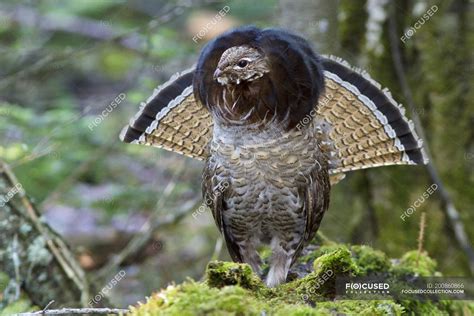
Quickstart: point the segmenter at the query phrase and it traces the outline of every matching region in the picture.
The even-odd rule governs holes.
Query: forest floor
[[[352,246],[334,243],[320,237],[318,243],[322,241],[322,246],[311,245],[293,268],[289,278],[294,280],[274,288],[267,288],[246,264],[217,261],[212,261],[208,264],[205,280],[198,282],[191,279],[180,284],[174,284],[150,296],[146,302],[131,308],[131,315],[137,316],[148,315],[474,315],[474,303],[465,301],[443,300],[437,301],[397,300],[390,297],[381,297],[371,300],[336,300],[336,277],[377,276],[389,281],[391,288],[399,279],[417,277],[442,276],[436,269],[436,262],[423,252],[413,251],[408,252],[399,259],[390,259],[382,252],[367,246]]]

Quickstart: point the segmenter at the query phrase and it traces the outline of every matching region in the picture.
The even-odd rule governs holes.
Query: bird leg
[[[261,277],[262,275],[261,264],[262,266],[262,261],[256,249],[256,244],[255,240],[250,239],[252,240],[247,240],[239,244],[241,255],[244,262],[250,265],[252,269],[257,275]]]
[[[268,287],[274,287],[286,281],[287,276],[292,260],[292,256],[293,254],[287,251],[280,245],[280,241],[278,238],[274,237],[271,242],[272,254],[270,261],[270,269],[266,279],[266,283]]]

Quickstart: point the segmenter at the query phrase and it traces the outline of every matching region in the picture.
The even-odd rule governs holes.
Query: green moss
[[[403,306],[392,301],[384,300],[364,301],[360,301],[355,300],[351,301],[346,301],[324,302],[319,305],[330,310],[337,311],[338,315],[342,314],[347,315],[402,315],[404,311]]]
[[[305,264],[312,262],[313,270],[303,277],[274,288],[266,288],[262,282],[252,271],[248,265],[228,262],[213,261],[208,264],[205,282],[187,281],[180,285],[172,285],[147,299],[146,303],[131,308],[131,316],[152,315],[340,315],[468,315],[474,313],[474,304],[460,301],[425,302],[421,301],[353,300],[332,300],[335,296],[335,278],[341,276],[361,276],[374,273],[386,275],[387,279],[396,280],[397,276],[418,274],[424,276],[436,275],[436,262],[425,254],[421,254],[419,260],[417,251],[410,251],[392,265],[384,253],[367,246],[352,246],[332,244],[321,247],[307,254]]]
[[[440,275],[436,271],[437,263],[424,252],[420,254],[416,251],[411,251],[403,255],[399,262],[393,266],[392,271],[395,275],[404,275],[415,274],[421,276],[427,276]]]
[[[271,315],[283,316],[290,315],[296,316],[303,315],[326,316],[339,314],[358,315],[401,315],[403,310],[402,306],[394,302],[388,301],[352,301],[322,302],[313,307],[308,305],[293,303],[285,303],[281,301],[258,299],[249,291],[237,286],[228,286],[221,289],[211,288],[204,283],[186,282],[177,286],[171,286],[147,299],[147,302],[136,307],[131,307],[130,315],[135,316],[162,315]]]
[[[252,290],[256,290],[264,286],[260,279],[253,272],[250,266],[246,264],[242,264],[231,262],[211,261],[208,265],[206,270],[207,284],[211,287],[220,288],[231,285],[238,285],[243,288]]]
[[[345,246],[338,246],[334,251],[324,254],[316,259],[313,264],[314,272],[319,275],[325,273],[329,270],[334,270],[338,274],[346,274],[348,273],[356,275],[359,274],[358,268],[355,263],[352,257],[350,250]]]
[[[351,255],[354,262],[359,269],[359,274],[364,275],[386,271],[390,268],[390,262],[387,256],[383,252],[364,245],[357,245],[345,249],[350,249]],[[300,258],[300,262],[308,263],[313,261],[322,256],[333,252],[341,248],[341,245],[328,243],[328,244],[320,247],[314,251]]]
[[[409,310],[411,315],[451,315],[446,311],[444,311],[438,307],[438,305],[432,302],[428,301],[417,301],[413,300],[413,301],[404,300],[400,302],[408,312]]]
[[[160,315],[271,315],[283,316],[290,315],[296,316],[309,315],[317,316],[341,314],[362,315],[401,315],[403,309],[401,305],[388,301],[357,301],[323,302],[314,307],[301,304],[290,304],[273,300],[265,300],[256,298],[251,292],[238,286],[228,286],[220,289],[212,288],[203,283],[198,283],[190,281],[177,286],[173,285],[148,298],[147,302],[136,307],[131,307],[130,315],[137,316]]]
[[[446,301],[440,301],[439,304],[440,305],[442,310],[447,311],[449,315],[474,315],[474,301],[448,301],[444,300]]]
[[[377,273],[381,273],[388,270],[390,267],[390,262],[388,258],[384,253],[380,251],[364,245],[351,246],[351,250],[353,255],[354,260],[360,271],[361,275],[367,275]]]
[[[296,292],[300,294],[311,301],[316,301],[322,297],[320,296],[332,298],[335,296],[335,276],[354,276],[360,274],[360,271],[352,258],[350,250],[345,246],[339,246],[332,251],[322,255],[314,260],[313,267],[314,271],[303,278],[295,281],[284,286],[290,290],[294,288]]]
[[[178,286],[170,286],[148,299],[146,304],[131,309],[131,315],[189,315],[242,314],[257,314],[264,308],[264,303],[258,301],[245,290],[238,286],[224,287],[222,289],[212,288],[204,284],[192,282],[186,282]]]
[[[317,310],[305,305],[277,303],[259,299],[252,295],[252,292],[237,286],[227,286],[220,289],[210,287],[203,283],[198,283],[190,281],[177,286],[173,285],[147,299],[147,302],[136,307],[131,307],[130,315],[136,316],[159,315],[259,315],[267,314],[276,315],[331,315],[327,309]]]
[[[313,251],[303,256],[299,259],[299,261],[305,263],[312,262],[321,256],[332,252],[339,248],[340,248],[340,244],[333,243],[329,243],[319,247]]]
[[[425,301],[411,300],[403,300],[399,303],[412,315],[474,315],[474,302],[470,301],[448,301],[446,300],[438,302]]]

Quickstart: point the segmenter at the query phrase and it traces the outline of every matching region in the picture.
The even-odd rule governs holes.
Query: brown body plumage
[[[266,278],[267,285],[274,286],[285,281],[289,268],[302,249],[313,237],[329,204],[330,183],[340,181],[346,171],[392,164],[416,164],[426,162],[421,143],[399,105],[394,102],[390,95],[364,73],[352,71],[343,61],[318,57],[304,39],[280,30],[262,30],[252,27],[244,27],[225,34],[206,45],[195,68],[171,80],[154,94],[122,134],[124,141],[158,146],[206,161],[203,177],[203,194],[211,209],[217,225],[225,238],[231,257],[236,261],[248,263],[259,274],[261,261],[257,251],[260,245],[269,244],[271,248],[270,269]]]
[[[256,273],[260,273],[261,260],[257,251],[262,244],[270,244],[272,253],[267,281],[267,286],[274,286],[284,281],[294,259],[318,229],[320,221],[329,204],[329,153],[321,150],[321,143],[327,139],[327,130],[322,130],[321,122],[316,120],[297,130],[296,125],[314,108],[323,87],[323,77],[319,59],[312,51],[304,40],[282,31],[269,30],[263,31],[251,28],[227,34],[208,44],[210,50],[203,49],[194,79],[194,88],[197,97],[212,113],[214,125],[210,154],[203,175],[203,195],[212,202],[211,208],[217,224],[224,236],[231,256],[236,261],[249,263]],[[228,184],[224,192],[217,194],[222,183]],[[217,51],[222,51],[219,58],[215,58]]]
[[[249,263],[255,271],[259,274],[261,261],[257,251],[261,244],[271,244],[272,254],[267,282],[268,286],[274,286],[285,280],[290,265],[305,245],[314,235],[329,204],[329,194],[328,155],[319,149],[325,135],[321,130],[317,130],[313,124],[304,129],[285,132],[277,122],[263,129],[241,126],[226,127],[215,125],[210,154],[203,175],[203,192],[207,200],[212,201],[211,208],[217,224],[224,236],[231,256],[236,261]]]

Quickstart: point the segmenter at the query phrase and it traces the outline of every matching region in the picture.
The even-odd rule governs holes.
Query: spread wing
[[[126,143],[139,144],[161,148],[200,160],[205,160],[208,155],[207,145],[212,137],[212,119],[210,113],[199,103],[194,100],[192,83],[194,67],[171,76],[170,80],[158,87],[147,101],[141,104],[140,109],[127,126],[121,132],[120,139]]]
[[[403,107],[393,100],[389,92],[369,77],[367,73],[353,68],[341,59],[333,57],[322,58],[325,78],[325,91],[315,108],[317,116],[331,124],[330,138],[336,150],[335,154],[338,162],[329,171],[332,183],[342,180],[344,172],[387,165],[414,164],[423,164],[428,162],[422,146],[422,140],[416,135],[412,123],[405,117]],[[155,90],[152,96],[142,105],[140,111],[121,132],[121,139],[126,142],[158,147],[204,161],[208,156],[208,144],[212,136],[213,123],[210,113],[194,98],[192,85],[193,68],[175,75],[167,82]]]

